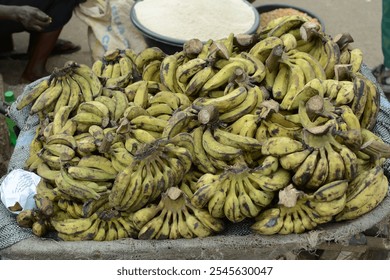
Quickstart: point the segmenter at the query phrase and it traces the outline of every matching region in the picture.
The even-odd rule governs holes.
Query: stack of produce
[[[371,131],[375,124],[379,109],[379,92],[373,82],[361,74],[362,54],[359,49],[351,47],[352,38],[346,33],[333,38],[322,31],[321,27],[301,15],[275,19],[256,35],[233,35],[204,43],[196,39],[185,42],[182,51],[169,55],[154,46],[135,54],[131,49],[110,51],[90,67],[69,61],[17,102],[18,110],[31,104],[31,114],[38,114],[40,122],[30,148],[30,154],[25,167],[42,177],[35,198],[38,209],[22,211],[16,218],[21,226],[30,227],[38,237],[54,231],[63,240],[113,240],[123,238],[155,239],[204,237],[223,232],[228,224],[247,220],[255,234],[286,234],[306,232],[327,223],[355,219],[375,208],[387,196],[388,180],[383,171],[383,163],[390,155],[390,147]]]

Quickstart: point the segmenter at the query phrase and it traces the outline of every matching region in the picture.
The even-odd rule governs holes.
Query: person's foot
[[[381,87],[383,91],[386,95],[390,95],[390,68],[385,67],[383,64],[381,64],[373,69],[372,72],[378,83]]]
[[[52,49],[51,55],[72,54],[70,53],[73,53],[78,51],[82,48],[78,45],[76,45],[70,41],[62,39],[58,39],[55,45],[53,51]]]

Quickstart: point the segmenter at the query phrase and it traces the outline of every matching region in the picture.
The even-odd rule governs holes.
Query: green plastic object
[[[6,119],[6,123],[8,128],[9,136],[9,140],[11,145],[14,146],[16,145],[17,137],[15,130],[16,126],[16,125],[13,120],[7,117]],[[15,97],[13,92],[11,91],[6,91],[4,94],[4,99],[6,103],[10,104],[15,101]]]

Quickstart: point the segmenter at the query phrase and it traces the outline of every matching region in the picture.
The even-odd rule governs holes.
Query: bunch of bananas
[[[159,196],[171,186],[177,186],[183,177],[190,169],[192,165],[192,157],[188,150],[182,147],[177,146],[164,140],[157,140],[149,144],[146,144],[136,152],[133,162],[124,168],[116,177],[109,196],[109,203],[116,209],[123,211],[128,211],[132,212],[141,208],[151,202],[155,201]]]
[[[379,110],[379,92],[375,84],[361,73],[362,54],[359,49],[351,47],[352,39],[346,32],[333,37],[324,33],[321,27],[302,16],[286,16],[274,20],[254,35],[231,34],[225,38],[203,42],[196,39],[188,40],[176,54],[166,54],[158,47],[149,47],[137,54],[131,49],[109,51],[90,67],[71,62],[56,70],[17,102],[18,110],[31,104],[31,113],[39,115],[40,122],[30,146],[30,153],[25,165],[26,169],[37,173],[42,179],[37,188],[36,211],[21,211],[18,220],[21,226],[30,227],[40,237],[53,230],[63,240],[113,240],[121,238],[168,239],[202,237],[222,232],[225,222],[237,223],[246,219],[254,222],[250,229],[259,234],[279,234],[302,233],[323,224],[357,218],[378,206],[388,193],[388,181],[383,171],[384,160],[390,157],[390,146],[372,132]]]
[[[124,88],[130,84],[133,80],[133,79],[139,75],[135,64],[135,60],[136,54],[132,49],[128,49],[122,50],[116,49],[111,51],[107,51],[102,57],[102,58],[95,61],[92,66],[92,70],[101,80],[103,85],[107,88]]]
[[[53,117],[53,113],[57,113],[63,106],[69,106],[71,110],[75,110],[81,103],[91,101],[102,94],[102,89],[103,87],[98,77],[92,72],[91,68],[84,64],[80,64],[70,61],[65,64],[64,68],[55,69],[48,79],[45,79],[41,82],[31,91],[27,94],[18,102],[17,109],[20,110],[28,105],[32,104],[30,111],[31,115],[37,113],[41,120],[45,119],[47,117]]]
[[[88,217],[82,217],[74,218],[61,215],[52,216],[51,223],[52,228],[58,233],[58,237],[65,241],[81,241],[86,240],[105,241],[109,241],[126,238],[131,238],[137,236],[137,231],[134,227],[132,222],[131,217],[116,210],[109,209],[103,210],[103,209],[94,213]]]
[[[138,239],[176,239],[183,238],[206,237],[216,233],[221,232],[224,228],[224,224],[223,220],[211,216],[207,210],[194,207],[185,193],[178,188],[174,187],[170,187],[162,195],[158,204],[152,204],[135,212],[132,217],[133,222],[135,227],[139,230],[138,235]]]
[[[278,159],[272,156],[267,156],[256,169],[249,169],[244,162],[238,163],[221,173],[217,174],[206,173],[198,179],[196,189],[191,199],[192,204],[196,207],[201,208],[207,208],[211,215],[216,218],[226,218],[232,222],[236,223],[248,218],[256,217],[260,213],[262,209],[270,205],[274,197],[275,192],[286,187],[289,183],[291,179],[290,173],[283,169],[278,168]]]
[[[266,210],[256,217],[256,222],[250,227],[256,232],[267,235],[280,234],[302,233],[314,229],[318,225],[326,223],[332,220],[334,216],[340,213],[344,208],[346,204],[346,191],[349,183],[345,180],[339,180],[323,185],[313,193],[305,193],[297,191],[292,184],[279,192],[279,204]]]

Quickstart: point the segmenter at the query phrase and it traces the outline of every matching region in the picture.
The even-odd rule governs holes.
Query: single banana
[[[134,61],[135,64],[138,71],[141,73],[144,66],[154,60],[159,60],[161,61],[166,55],[160,48],[156,47],[148,47],[141,51],[136,57]]]
[[[365,108],[360,120],[361,122],[361,127],[370,130],[375,126],[380,106],[379,107],[380,101],[380,97],[379,93],[378,88],[371,80],[367,79],[366,81],[367,91],[367,100],[365,106]]]
[[[186,238],[186,239],[193,238],[195,235],[192,230],[191,230],[187,224],[185,219],[185,215],[182,210],[177,213],[178,220],[177,218],[177,223],[178,231],[181,237]]]
[[[346,146],[342,145],[340,150],[339,153],[343,160],[345,168],[345,178],[349,181],[353,180],[357,175],[358,173],[357,155],[350,149]]]
[[[362,215],[367,213],[376,207],[381,203],[388,193],[388,181],[387,177],[383,175],[379,175],[377,180],[369,182],[372,183],[367,187],[359,194],[359,198],[355,197],[355,199],[346,202],[346,207],[335,217],[336,221],[348,220],[357,218]]]
[[[92,113],[101,117],[105,119],[109,119],[110,116],[109,115],[110,112],[108,107],[103,103],[98,101],[93,100],[93,101],[84,102],[80,104],[77,110],[78,114],[80,112],[85,112]]]
[[[220,128],[216,128],[214,131],[214,138],[219,142],[227,146],[231,146],[242,150],[243,151],[250,151],[261,150],[261,143],[255,139],[251,137],[244,136],[235,134],[224,130]]]
[[[261,61],[264,63],[274,47],[279,46],[283,46],[283,42],[279,37],[275,36],[270,36],[268,37],[263,39],[256,43],[248,52],[250,54],[256,57]]]
[[[361,49],[357,48],[353,48],[350,52],[350,57],[349,64],[353,65],[352,66],[352,73],[356,73],[360,71],[361,66],[363,62],[363,52]]]
[[[220,87],[227,84],[232,75],[234,74],[237,69],[241,69],[243,72],[245,67],[242,62],[236,61],[231,63],[230,63],[225,66],[212,76],[203,86],[201,90],[204,91],[210,91],[212,90]]]
[[[293,220],[294,216],[293,212],[295,211],[294,206],[292,209],[282,206],[280,207],[282,212],[286,212],[283,222],[283,226],[282,227],[278,233],[279,234],[287,235],[288,234],[294,233],[294,222]]]
[[[59,133],[64,126],[68,119],[71,112],[72,112],[73,108],[70,106],[62,106],[56,113],[54,116],[53,123],[53,133],[54,135]]]
[[[192,198],[191,199],[191,204],[198,208],[203,208],[208,202],[215,194],[218,190],[220,186],[220,176],[209,173],[204,173],[199,179],[196,184],[196,190]]]
[[[180,99],[176,95],[174,92],[163,90],[165,91],[160,91],[150,98],[149,103],[150,105],[155,104],[161,103],[166,104],[172,108],[172,110],[175,110],[179,108],[180,104]]]
[[[248,93],[247,89],[244,87],[238,87],[227,94],[221,97],[217,98],[211,98],[201,97],[194,100],[193,105],[201,107],[206,106],[213,106],[221,113],[228,112],[239,105],[246,100]]]
[[[335,103],[337,106],[344,105],[348,104],[353,101],[355,95],[354,92],[354,87],[352,82],[347,82],[346,80],[341,86],[337,94],[336,98]]]
[[[347,190],[348,186],[348,181],[346,180],[336,180],[338,181],[331,182],[324,185],[323,185],[315,191],[312,195],[315,200],[320,201],[331,201],[335,199],[339,198],[345,194]]]
[[[327,158],[325,148],[321,147],[320,149],[319,147],[319,158],[313,173],[310,178],[307,182],[305,186],[306,187],[310,189],[316,189],[322,186],[326,181],[328,177],[329,167],[328,159]]]
[[[294,170],[300,166],[312,151],[311,149],[304,149],[304,150],[291,153],[284,155],[282,155],[279,159],[280,164],[284,169],[289,170]]]
[[[93,99],[93,94],[90,82],[83,76],[82,76],[78,74],[74,73],[70,75],[70,78],[77,82],[81,90],[81,99],[84,101],[92,101]]]
[[[188,228],[195,236],[200,237],[200,238],[209,236],[213,234],[213,231],[208,227],[201,222],[196,216],[191,214],[187,211],[182,211],[184,212],[185,220],[186,224]]]
[[[112,99],[113,99],[115,103],[115,107],[114,116],[109,120],[117,121],[122,117],[125,111],[128,106],[128,99],[126,95],[123,91],[119,90],[116,90],[112,91]]]
[[[61,80],[62,86],[62,90],[61,94],[57,100],[55,104],[54,111],[54,115],[64,106],[65,106],[68,104],[71,93],[71,89],[67,77],[65,77]]]
[[[193,207],[191,210],[194,214],[195,217],[204,225],[214,232],[221,232],[225,227],[223,220],[215,218],[209,214],[206,210],[202,209],[198,209]]]
[[[309,20],[307,17],[299,15],[290,15],[284,17],[281,22],[274,27],[270,30],[268,31],[267,36],[273,36],[280,37],[284,34],[288,33],[291,29],[294,29],[300,27],[301,25]]]
[[[49,78],[50,79],[45,79],[43,80],[39,83],[32,89],[26,94],[22,96],[20,100],[18,100],[16,108],[18,109],[16,110],[20,110],[27,106],[31,104],[46,90],[50,87],[51,83],[51,79]]]
[[[327,153],[328,165],[328,175],[327,182],[333,182],[331,181],[341,180],[345,178],[345,167],[343,159],[340,154],[335,151],[329,143],[328,142],[325,146],[325,148]]]
[[[223,113],[219,115],[219,120],[226,123],[230,123],[235,121],[241,117],[251,112],[256,108],[258,101],[259,96],[256,92],[252,90],[248,90],[247,95],[244,101],[242,102],[234,108],[228,111]]]
[[[208,211],[212,217],[217,218],[225,218],[224,207],[226,199],[227,193],[225,187],[224,189],[220,189],[215,192],[208,202],[207,207]]]
[[[341,212],[345,207],[346,205],[346,194],[344,194],[339,197],[330,201],[312,201],[312,199],[309,203],[310,207],[314,209],[319,215],[324,216],[334,216]]]
[[[53,134],[46,139],[46,144],[49,145],[56,144],[60,144],[68,146],[70,148],[74,149],[78,146],[77,145],[75,138],[71,135],[63,134]]]
[[[290,68],[289,84],[288,89],[285,95],[280,104],[280,108],[283,109],[289,109],[295,97],[300,90],[304,87],[305,83],[305,77],[303,72],[300,67],[286,61],[284,61]]]
[[[159,215],[153,218],[144,225],[140,230],[138,234],[138,238],[141,239],[154,239],[157,234],[160,230],[163,225],[167,212],[167,210],[163,209]]]
[[[83,232],[91,227],[96,219],[98,219],[98,214],[94,213],[96,214],[94,214],[87,218],[69,219],[61,220],[51,219],[51,224],[56,231],[60,233],[67,234],[72,235],[70,234],[75,234]]]
[[[140,230],[146,223],[152,219],[160,212],[161,209],[161,205],[151,204],[134,212],[133,216],[132,214],[132,219],[134,226],[137,230]]]
[[[55,104],[54,102],[58,99],[61,94],[62,90],[62,84],[61,80],[62,78],[58,77],[60,78],[54,78],[50,81],[50,85],[36,98],[31,108],[30,113],[31,115],[39,112],[51,104]]]
[[[168,119],[167,124],[162,132],[162,137],[166,137],[170,139],[182,132],[186,132],[188,128],[190,121],[195,118],[194,117],[191,113],[189,113],[182,111],[178,111],[173,114],[171,118]]]
[[[45,145],[44,145],[43,149],[49,151],[51,154],[59,157],[61,161],[69,161],[74,158],[76,154],[75,150],[68,146],[63,144],[47,144]]]
[[[279,232],[283,226],[283,222],[285,213],[282,216],[282,211],[278,208],[271,208],[259,213],[261,214],[257,217],[257,221],[251,226],[251,230],[252,230],[257,233],[267,235],[271,235],[275,234]]]
[[[210,66],[205,66],[191,77],[188,81],[184,93],[189,96],[193,96],[199,93],[203,87],[206,82],[212,77],[216,74],[215,73],[214,69]]]
[[[261,209],[261,207],[254,203],[251,198],[247,193],[244,186],[243,181],[244,180],[237,180],[238,190],[237,188],[238,196],[237,194],[241,213],[246,217],[251,218],[258,216],[259,213]]]
[[[203,143],[203,138],[204,130],[202,126],[199,126],[192,131],[192,135],[194,140],[194,154],[196,159],[195,163],[198,163],[197,167],[204,172],[209,172],[214,174],[216,171],[215,167],[213,165],[208,157],[208,156],[203,146],[202,141]]]
[[[288,66],[288,65],[282,63],[279,65],[279,69],[276,76],[275,77],[272,88],[272,95],[274,99],[282,101],[285,96],[287,92],[289,84],[287,81],[290,79],[290,70]]]
[[[187,84],[190,79],[198,72],[203,69],[207,65],[207,61],[204,59],[197,57],[178,65],[176,72],[176,77],[179,81],[180,82],[184,84]]]
[[[102,75],[102,71],[104,67],[104,63],[102,59],[99,59],[95,60],[92,64],[91,69],[93,73],[99,77]]]
[[[89,83],[92,94],[92,97],[95,98],[100,95],[101,95],[102,89],[102,85],[98,77],[92,70],[90,67],[84,64],[72,63],[71,68],[72,66],[73,73],[81,76]],[[79,79],[75,78],[76,82],[77,81]],[[87,101],[89,100],[84,100]]]
[[[142,79],[145,81],[153,81],[160,82],[160,72],[161,60],[155,60],[151,61],[145,65],[142,71]]]
[[[211,130],[208,128],[203,132],[202,143],[203,147],[207,154],[212,157],[219,160],[231,160],[242,154],[242,150],[238,148],[231,146],[227,146],[217,141]]]
[[[91,182],[85,183],[81,181],[73,179],[74,178],[70,177],[65,168],[61,168],[60,176],[57,176],[55,180],[56,185],[59,191],[65,193],[65,194],[78,199],[82,201],[85,201],[89,199],[98,199],[101,197],[96,190],[100,187],[95,183]]]
[[[281,168],[278,169],[278,170],[273,173],[269,175],[264,175],[260,172],[262,171],[257,171],[255,170],[249,173],[248,174],[248,178],[252,183],[257,185],[257,188],[259,188],[265,191],[271,192],[280,190],[286,187],[290,183],[291,179],[291,175],[288,171]]]
[[[281,156],[300,151],[303,151],[305,148],[303,144],[299,141],[286,137],[272,137],[263,142],[262,149],[262,154],[264,155],[268,155]]]
[[[178,92],[178,86],[176,82],[176,71],[179,64],[181,60],[180,59],[178,55],[174,54],[173,55],[169,55],[165,56],[161,62],[160,69],[160,79],[161,83],[165,86],[172,92]]]
[[[302,163],[300,166],[295,169],[294,174],[292,178],[293,183],[297,186],[305,186],[306,184],[312,176],[316,168],[318,160],[318,154],[319,154],[318,150],[313,150],[306,158]]]

